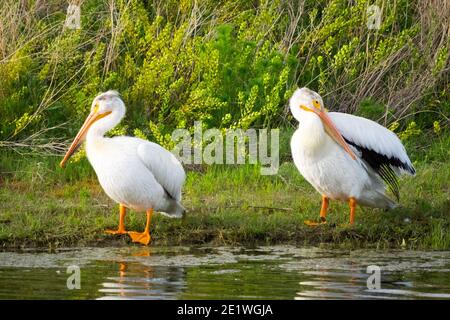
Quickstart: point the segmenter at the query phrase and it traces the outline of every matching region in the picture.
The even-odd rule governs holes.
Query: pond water
[[[351,250],[334,250],[288,246],[267,246],[254,248],[232,247],[132,247],[113,248],[80,248],[60,249],[55,254],[42,251],[0,252],[0,299],[238,299],[446,299],[450,299],[450,252]],[[368,273],[367,266],[372,266],[373,271]]]

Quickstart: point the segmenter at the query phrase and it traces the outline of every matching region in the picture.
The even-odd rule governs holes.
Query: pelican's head
[[[91,108],[91,114],[96,112],[100,114],[116,112],[125,112],[125,106],[118,92],[114,90],[109,90],[95,97],[92,103]]]
[[[321,96],[317,93],[305,87],[296,90],[290,99],[289,103],[291,112],[295,119],[300,122],[307,117],[316,116],[320,119],[327,134],[336,141],[335,142],[342,146],[347,153],[354,159],[356,159],[354,152],[350,148],[328,115]]]
[[[89,131],[95,131],[102,135],[106,132],[114,127],[118,124],[125,114],[125,106],[117,91],[110,90],[95,97],[92,103],[90,113],[74,139],[60,164],[61,168],[78,148],[86,138]]]
[[[321,96],[317,93],[305,87],[297,89],[292,96],[289,101],[290,107],[291,112],[295,119],[300,122],[305,116],[305,112],[313,112],[317,114],[319,112],[325,112],[324,104]]]

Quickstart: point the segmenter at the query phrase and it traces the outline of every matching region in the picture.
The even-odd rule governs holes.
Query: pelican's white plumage
[[[323,203],[321,213],[324,222],[329,199],[349,201],[351,208],[351,223],[353,223],[354,209],[355,204],[359,203],[368,206],[389,209],[396,206],[396,202],[386,195],[386,185],[398,198],[398,183],[395,175],[403,173],[416,174],[414,169],[403,145],[394,133],[380,125],[368,119],[341,113],[333,112],[329,113],[325,110],[322,99],[317,93],[306,88],[296,89],[290,101],[290,108],[293,115],[299,122],[299,127],[294,134],[291,140],[291,149],[294,162],[299,171],[314,188],[323,195]]]
[[[123,222],[126,207],[139,211],[147,211],[147,225],[149,226],[152,210],[163,212],[170,216],[181,217],[185,211],[181,203],[181,193],[185,178],[185,173],[181,164],[172,153],[157,144],[139,138],[123,136],[109,138],[103,135],[119,124],[125,114],[125,106],[116,91],[107,91],[93,100],[90,114],[83,125],[73,142],[61,164],[62,166],[81,143],[86,139],[86,154],[97,175],[99,181],[106,194],[121,206],[121,216],[118,230],[111,233],[125,233]],[[147,244],[150,239],[149,235],[135,234],[129,233],[134,240]]]
[[[106,194],[117,203],[122,203],[127,207],[139,211],[145,211],[150,208],[156,211],[161,211],[175,217],[181,217],[183,209],[179,203],[181,199],[181,188],[184,182],[185,176],[183,168],[174,155],[157,144],[137,138],[129,137],[119,137],[96,139],[91,139],[87,137],[86,144],[86,154],[97,175],[99,181]]]
[[[184,183],[186,177],[183,168],[174,155],[163,148],[159,145],[154,143],[143,143],[138,146],[137,152],[140,158],[143,162],[154,175],[156,179],[171,196],[171,197],[177,201],[181,201],[181,187]]]
[[[331,119],[345,139],[349,140],[350,142],[367,149],[372,150],[379,154],[386,156],[388,158],[394,158],[404,165],[392,166],[392,167],[398,174],[403,173],[414,173],[415,171],[411,162],[408,156],[405,148],[396,134],[379,124],[371,120],[365,118],[343,113],[335,112],[329,112],[328,114]]]

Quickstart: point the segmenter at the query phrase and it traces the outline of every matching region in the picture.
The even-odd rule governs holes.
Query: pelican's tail
[[[386,210],[390,210],[398,207],[399,205],[398,203],[393,200],[385,194],[380,194],[380,198],[378,204],[378,206]]]
[[[177,201],[176,200],[172,200],[171,202],[170,200],[168,207],[160,213],[173,218],[181,218],[185,215],[186,211],[186,209]]]
[[[370,190],[372,191],[366,193],[362,198],[358,199],[358,202],[363,205],[376,208],[380,208],[386,210],[390,210],[395,208],[398,207],[398,203],[397,203],[385,194],[385,191],[375,190]]]

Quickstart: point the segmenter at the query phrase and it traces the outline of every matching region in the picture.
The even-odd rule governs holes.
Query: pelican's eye
[[[316,109],[321,109],[321,106],[319,101],[317,100],[313,100],[313,103],[314,107],[318,108]]]

